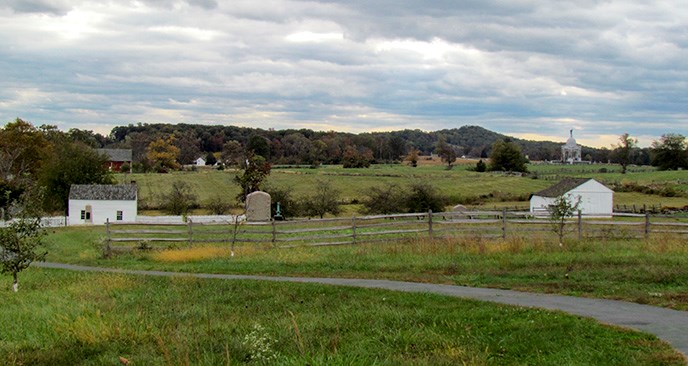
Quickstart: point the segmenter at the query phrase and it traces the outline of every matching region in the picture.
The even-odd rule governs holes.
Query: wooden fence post
[[[644,230],[645,238],[648,238],[650,233],[650,216],[648,212],[646,212],[645,215],[645,225]]]
[[[273,247],[275,247],[276,243],[276,224],[274,218],[273,218],[271,222],[272,232],[272,239],[271,239]]]
[[[506,239],[507,233],[507,229],[506,208],[503,208],[502,213],[502,239]]]
[[[582,210],[578,210],[578,240],[580,241],[582,240],[583,232]]]
[[[353,244],[356,244],[356,219],[355,215],[353,216],[352,217],[352,236]]]
[[[190,219],[189,218],[187,223],[188,225],[188,245],[190,249],[192,247],[193,239],[193,235],[192,220]]]
[[[432,240],[434,238],[433,231],[433,223],[432,219],[433,215],[432,214],[432,209],[428,210],[428,228],[429,238]]]
[[[111,236],[109,218],[107,218],[106,221],[106,238],[105,255],[108,259],[111,255]]]

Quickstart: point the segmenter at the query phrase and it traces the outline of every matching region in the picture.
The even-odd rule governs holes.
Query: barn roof
[[[535,196],[547,197],[551,197],[553,198],[561,196],[566,193],[588,181],[592,178],[566,178],[554,185],[541,191],[534,193]]]
[[[107,156],[109,161],[116,162],[128,162],[132,161],[132,149],[96,149],[97,152],[106,156]]]
[[[69,195],[69,199],[74,200],[137,200],[137,186],[132,184],[120,185],[75,185],[77,184],[71,186]]]

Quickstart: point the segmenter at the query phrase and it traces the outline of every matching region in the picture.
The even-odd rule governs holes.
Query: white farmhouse
[[[539,192],[533,194],[530,199],[530,212],[538,215],[548,215],[547,208],[552,205],[557,197],[563,196],[569,199],[573,202],[580,200],[579,209],[583,215],[595,217],[611,217],[613,210],[613,191],[601,183],[593,179],[587,178],[568,178],[561,181],[555,185]]]
[[[206,165],[206,161],[202,157],[198,157],[200,158],[196,159],[195,164],[197,166],[204,166]]]
[[[70,225],[90,224],[103,224],[108,220],[111,222],[135,222],[137,214],[137,189],[136,185],[130,184],[125,185],[72,185],[70,189],[68,206],[69,222]]]

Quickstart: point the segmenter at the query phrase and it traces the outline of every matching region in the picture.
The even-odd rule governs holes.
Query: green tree
[[[191,209],[198,206],[197,200],[197,196],[193,191],[192,187],[187,183],[183,181],[174,181],[170,191],[161,196],[162,206],[166,212],[172,215],[187,215]]]
[[[487,166],[483,161],[481,158],[477,163],[476,166],[476,171],[479,172],[484,172],[487,170]]]
[[[43,260],[47,252],[39,250],[43,243],[44,231],[41,226],[41,219],[40,204],[42,200],[42,191],[38,191],[34,189],[30,189],[25,192],[20,199],[15,207],[16,214],[13,220],[5,227],[0,228],[0,272],[4,274],[11,274],[13,277],[13,291],[17,293],[19,284],[18,278],[18,274],[25,269],[29,267],[32,262]]]
[[[492,151],[490,155],[490,165],[489,169],[492,171],[504,171],[527,172],[527,168],[526,166],[527,160],[523,154],[520,147],[515,143],[508,140],[497,140],[492,146]]]
[[[327,212],[335,215],[339,214],[340,210],[339,200],[340,192],[339,190],[335,189],[329,181],[318,179],[312,193],[302,199],[303,203],[300,205],[303,207],[304,213],[308,216],[318,216],[322,219]]]
[[[616,162],[621,165],[622,169],[622,174],[625,174],[627,170],[627,166],[631,163],[632,159],[632,154],[637,145],[637,139],[631,138],[628,133],[624,133],[623,135],[619,136],[619,142],[617,145],[613,145],[614,149],[612,155]]]
[[[264,180],[269,176],[271,170],[271,166],[261,155],[256,155],[251,151],[249,151],[246,160],[240,164],[241,171],[234,178],[235,182],[240,186],[241,190],[237,197],[238,200],[242,202],[245,201],[247,195],[252,192],[259,191]]]
[[[29,123],[17,118],[14,122],[7,123],[4,127],[0,129],[0,181],[3,181],[17,189],[32,183],[36,178],[46,160],[51,154],[52,149],[51,145],[42,132]]]
[[[79,143],[67,142],[55,148],[55,152],[42,170],[39,181],[41,186],[47,189],[45,204],[46,210],[63,211],[67,208],[69,192],[72,184],[110,184],[114,183],[113,175],[106,166],[107,158],[89,147]]]
[[[580,204],[580,197],[574,200],[572,196],[559,196],[554,201],[547,209],[549,213],[549,218],[553,231],[557,234],[559,241],[559,245],[563,247],[563,238],[565,234],[565,228],[567,220],[575,215],[578,211]]]
[[[661,170],[675,170],[680,168],[684,169],[688,169],[688,150],[686,141],[686,137],[680,134],[672,133],[662,135],[660,141],[654,141],[652,144],[652,165],[657,167]]]

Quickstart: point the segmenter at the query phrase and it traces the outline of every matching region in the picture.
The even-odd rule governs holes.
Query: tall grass
[[[431,241],[426,239],[334,247],[272,249],[268,246],[242,245],[236,247],[234,257],[227,255],[228,245],[202,247],[191,249],[171,249],[167,252],[138,252],[119,255],[112,259],[103,259],[95,248],[99,243],[97,234],[103,228],[69,228],[60,230],[46,239],[50,243],[48,260],[123,268],[216,273],[303,276],[376,278],[503,288],[626,300],[688,310],[688,247],[683,239],[674,236],[654,234],[648,239],[589,239],[581,241],[569,240],[560,248],[558,242],[548,237],[531,236],[527,238],[485,239],[478,237],[448,238]]]

